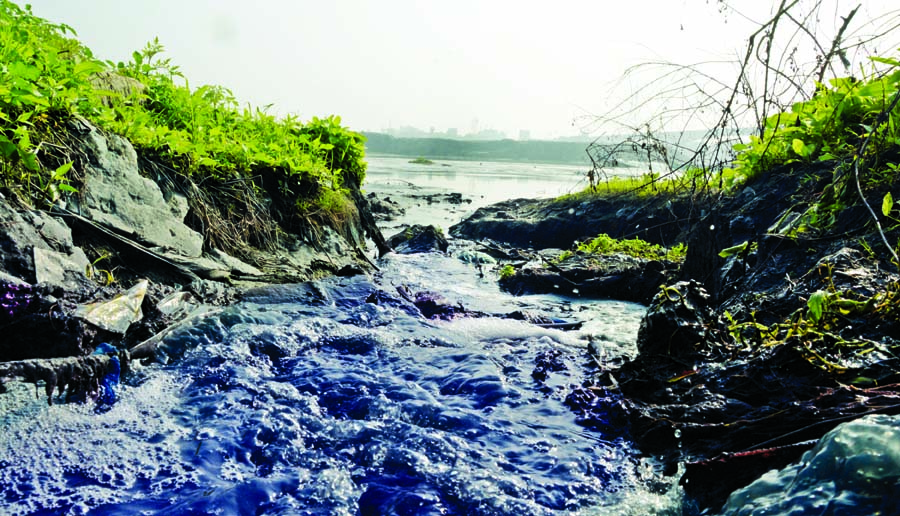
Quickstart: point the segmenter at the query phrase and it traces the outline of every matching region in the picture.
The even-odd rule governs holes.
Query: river
[[[644,307],[628,303],[547,296],[512,297],[497,289],[496,274],[456,260],[452,255],[389,255],[378,263],[380,271],[372,277],[336,278],[311,284],[275,286],[253,290],[239,304],[208,315],[165,338],[160,362],[137,366],[119,390],[117,403],[99,414],[91,404],[57,403],[49,407],[32,385],[12,384],[0,400],[0,513],[17,514],[511,515],[644,515],[680,513],[680,496],[672,478],[661,477],[655,464],[639,457],[621,435],[585,429],[563,403],[568,393],[594,370],[586,351],[590,340],[602,343],[602,360],[635,354],[635,335]],[[518,196],[555,195],[579,188],[576,167],[454,162],[425,170],[397,158],[372,158],[367,190],[384,193],[414,186],[423,191],[451,189],[473,200],[453,212],[433,207],[407,213],[407,219],[448,224],[476,206]],[[425,320],[397,301],[397,285],[433,291],[470,309],[493,314],[527,311],[556,319],[585,322],[579,330],[565,332],[498,317]],[[549,374],[533,374],[542,363]]]

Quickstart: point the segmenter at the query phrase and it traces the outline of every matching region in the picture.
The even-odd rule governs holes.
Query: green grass
[[[631,195],[644,198],[673,195],[690,189],[695,182],[707,182],[704,177],[705,171],[698,169],[691,169],[684,173],[663,175],[656,173],[648,173],[638,176],[625,177],[621,176],[613,176],[601,181],[593,188],[589,186],[578,192],[561,196],[556,199],[561,200],[584,200]]]
[[[603,256],[619,253],[639,258],[651,260],[668,260],[678,262],[683,261],[686,255],[687,249],[686,244],[678,244],[672,248],[668,248],[639,239],[615,239],[606,234],[601,234],[589,241],[581,243],[576,246],[576,251],[586,254]],[[558,262],[562,262],[574,256],[576,252],[570,251],[565,251],[558,257]]]

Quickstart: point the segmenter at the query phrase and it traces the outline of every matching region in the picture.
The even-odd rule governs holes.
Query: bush
[[[339,117],[315,118],[305,125],[292,116],[277,118],[262,109],[246,107],[240,110],[232,92],[225,87],[206,85],[193,89],[172,60],[160,58],[164,48],[155,40],[134,53],[130,62],[110,63],[94,59],[90,50],[72,38],[74,31],[66,25],[49,23],[7,0],[0,0],[0,168],[0,176],[7,188],[20,192],[29,203],[55,202],[63,191],[74,191],[76,184],[66,175],[73,166],[35,145],[34,141],[58,139],[66,130],[63,120],[79,114],[104,129],[127,137],[144,154],[164,161],[176,174],[196,183],[208,177],[221,185],[234,181],[248,183],[265,169],[278,178],[278,190],[301,215],[352,209],[344,186],[359,188],[365,176],[364,137],[341,126]],[[91,81],[99,76],[124,76],[141,87],[128,91],[96,90]],[[343,220],[345,213],[332,213],[331,220]],[[62,159],[76,153],[63,153]]]

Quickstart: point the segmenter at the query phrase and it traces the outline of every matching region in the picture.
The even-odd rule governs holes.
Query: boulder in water
[[[420,225],[413,225],[394,235],[388,239],[388,243],[398,254],[409,254],[433,252],[446,252],[449,245],[441,229],[433,225],[424,226]]]

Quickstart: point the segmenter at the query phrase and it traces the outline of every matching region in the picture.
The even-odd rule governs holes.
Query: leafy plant
[[[576,247],[576,251],[584,254],[595,255],[608,255],[618,253],[651,260],[664,260],[681,261],[686,257],[687,246],[681,243],[668,249],[656,244],[652,244],[640,239],[615,239],[606,234],[601,234],[587,242],[579,243]],[[561,262],[574,256],[574,252],[566,251],[559,256],[558,261]]]
[[[509,278],[515,275],[515,269],[511,264],[506,264],[500,269],[499,274],[499,279],[502,280]]]
[[[47,168],[41,159],[42,149],[51,138],[50,133],[55,130],[54,119],[61,115],[77,111],[92,112],[100,103],[100,93],[95,91],[90,81],[91,75],[105,69],[105,65],[94,58],[88,49],[69,37],[75,32],[65,24],[54,24],[33,15],[28,5],[23,9],[6,0],[0,0],[0,179],[5,187],[22,193],[24,197],[40,202],[53,202],[59,198],[59,193],[69,188],[65,175],[73,165],[69,164]]]
[[[879,149],[900,143],[900,109],[894,109],[880,124],[877,119],[888,106],[892,92],[900,88],[900,61],[884,58],[871,58],[876,62],[888,65],[889,69],[880,73],[872,72],[864,81],[850,77],[831,79],[828,84],[817,83],[815,95],[811,99],[793,104],[790,110],[769,116],[764,122],[764,131],[761,136],[751,135],[748,142],[733,145],[737,154],[733,171],[740,180],[751,180],[774,165],[815,160],[842,160],[852,157],[862,137],[876,136],[881,145],[869,150],[878,154]]]

